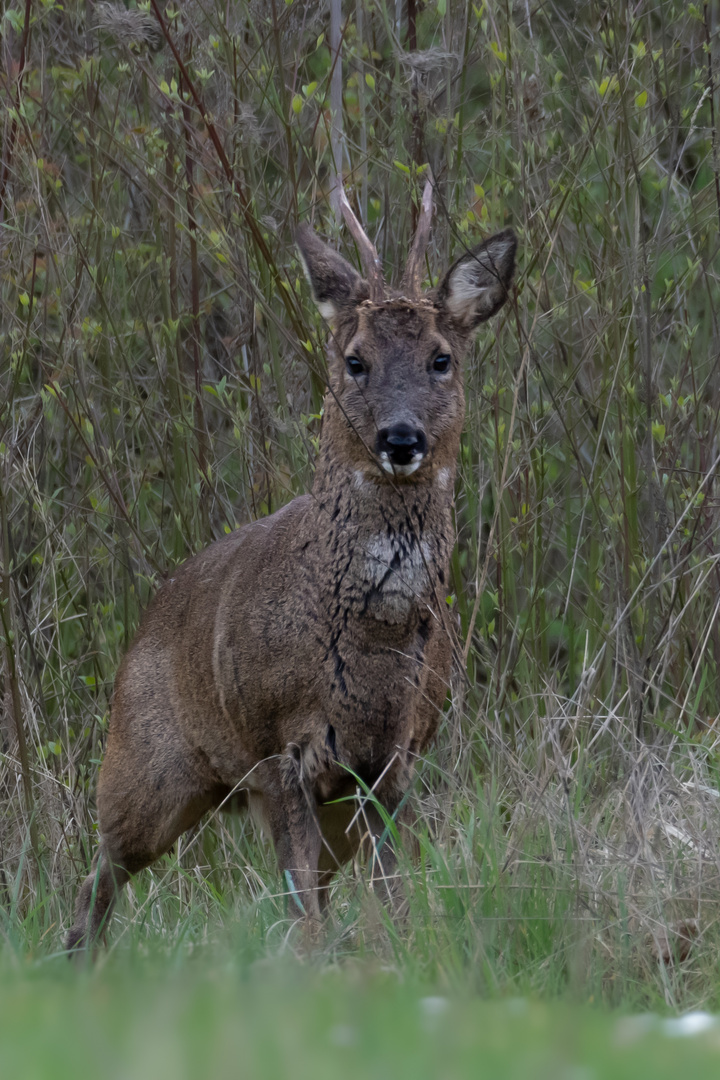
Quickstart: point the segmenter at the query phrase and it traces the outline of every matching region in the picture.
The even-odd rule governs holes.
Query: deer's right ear
[[[367,285],[358,273],[346,260],[317,237],[313,230],[307,225],[299,225],[296,234],[296,241],[305,274],[312,290],[313,298],[323,318],[331,323],[335,321],[342,308],[359,303],[370,295]]]
[[[517,238],[512,228],[496,234],[474,249],[469,251],[451,267],[438,289],[436,303],[459,331],[469,334],[498,311],[506,301],[514,273]]]

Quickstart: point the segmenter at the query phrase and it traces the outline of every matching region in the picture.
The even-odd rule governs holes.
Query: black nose
[[[377,437],[377,454],[386,454],[393,465],[402,466],[409,465],[417,455],[424,456],[427,450],[427,440],[424,432],[405,423],[399,423],[391,427],[380,430]]]

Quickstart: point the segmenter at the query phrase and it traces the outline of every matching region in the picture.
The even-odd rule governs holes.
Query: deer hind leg
[[[322,835],[322,847],[319,859],[319,868],[318,893],[321,912],[326,912],[329,899],[329,888],[333,878],[355,857],[361,846],[364,828],[357,811],[357,802],[352,801],[322,805],[318,806],[318,818]]]
[[[101,842],[90,872],[79,891],[74,923],[66,938],[66,948],[73,953],[93,946],[107,926],[116,899],[129,878],[167,852],[182,833],[196,824],[207,810],[219,805],[228,789],[208,779],[202,762],[193,760],[193,753],[163,745],[161,754],[132,754],[126,745],[121,753],[113,754],[111,745],[102,767],[98,796]]]
[[[397,906],[401,898],[401,891],[397,874],[397,853],[391,836],[386,828],[386,819],[373,801],[362,796],[357,799],[318,806],[318,815],[323,843],[319,861],[319,897],[321,909],[325,913],[329,897],[329,888],[333,878],[350,861],[361,855],[369,870],[374,890]],[[392,789],[383,793],[384,797],[381,803],[388,814],[394,815],[403,848],[413,847],[409,827],[413,816],[407,805],[397,810],[401,800],[401,792]]]
[[[417,854],[410,826],[414,816],[407,803],[403,804],[404,788],[397,785],[392,774],[386,783],[381,783],[373,792],[374,800],[362,798],[355,827],[361,834],[360,846],[369,872],[368,878],[374,892],[398,914],[405,905],[404,885],[398,872],[398,852],[395,838],[408,854]],[[388,825],[388,818],[393,818],[393,826]]]

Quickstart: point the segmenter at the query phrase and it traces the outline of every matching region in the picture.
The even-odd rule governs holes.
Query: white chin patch
[[[406,477],[414,473],[419,467],[423,460],[425,455],[421,454],[415,454],[412,461],[405,465],[394,465],[389,458],[387,452],[383,451],[380,455],[380,462],[384,471],[390,475],[397,477]]]

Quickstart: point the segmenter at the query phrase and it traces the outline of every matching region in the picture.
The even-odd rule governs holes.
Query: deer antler
[[[410,298],[414,299],[418,297],[423,276],[423,266],[430,235],[433,206],[433,193],[434,181],[431,173],[424,188],[415,235],[401,284],[401,288]]]
[[[365,277],[370,287],[371,299],[376,300],[384,299],[385,291],[382,270],[379,257],[376,248],[367,235],[351,207],[342,184],[339,184],[339,201],[342,214],[346,224],[359,250]]]

